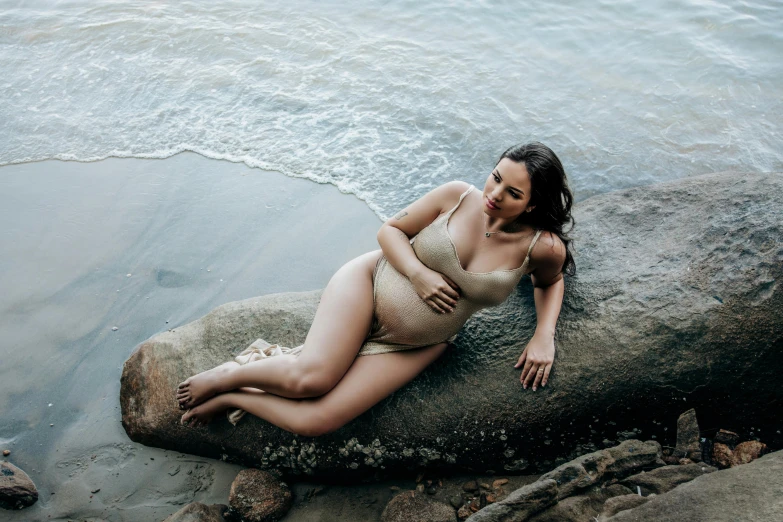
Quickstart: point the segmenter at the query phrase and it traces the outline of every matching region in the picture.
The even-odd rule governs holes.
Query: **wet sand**
[[[8,460],[26,471],[38,487],[40,498],[34,506],[18,512],[2,511],[4,521],[80,520],[138,521],[162,520],[188,502],[227,503],[230,484],[241,467],[207,459],[139,445],[129,440],[120,423],[119,388],[122,365],[137,345],[154,334],[192,321],[222,303],[275,292],[311,290],[324,287],[336,269],[351,258],[378,247],[375,236],[381,221],[360,201],[329,186],[184,152],[166,160],[112,159],[91,163],[49,161],[0,167],[0,339],[0,449],[11,449]],[[375,502],[367,501],[370,512],[379,510]],[[379,484],[372,491],[390,491]],[[323,507],[333,511],[334,502]]]

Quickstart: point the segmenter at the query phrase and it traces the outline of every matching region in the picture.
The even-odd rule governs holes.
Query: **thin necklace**
[[[490,232],[487,227],[488,217],[485,213],[484,215],[485,218],[484,223],[485,233],[485,237],[489,238],[492,234],[505,233],[514,233],[512,232],[508,232],[501,230]]]

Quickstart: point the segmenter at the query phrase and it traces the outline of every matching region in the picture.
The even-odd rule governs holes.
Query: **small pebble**
[[[131,277],[132,275],[133,274],[129,273],[125,276],[127,277]]]
[[[50,424],[50,427],[53,427],[54,425],[55,424]]]
[[[7,450],[7,449],[3,451],[3,456],[7,456],[11,454],[10,450]]]
[[[100,492],[100,488],[96,489],[91,491],[92,494],[96,494],[96,493]]]
[[[117,331],[118,329],[118,327],[114,326],[112,327],[112,331]]]

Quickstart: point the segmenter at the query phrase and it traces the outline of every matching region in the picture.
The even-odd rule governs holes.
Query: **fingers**
[[[543,386],[547,383],[552,364],[540,364],[532,363],[528,360],[520,378],[524,389],[531,385],[534,392],[539,386]]]
[[[519,368],[525,362],[527,355],[527,346],[523,351],[518,361],[514,366],[514,368]]]
[[[546,385],[548,380],[549,375],[552,367],[552,364],[547,364],[543,376],[542,382],[541,383],[542,387]]]
[[[458,285],[445,275],[441,274],[443,278],[455,292],[457,294],[455,298],[458,298],[459,296],[460,289]]]
[[[544,375],[545,371],[544,365],[540,365],[536,370],[534,374],[533,391],[535,391],[540,384]]]
[[[531,360],[527,359],[521,375],[520,380],[522,383],[524,388],[526,389],[531,379],[533,366],[534,366]]]
[[[445,298],[451,300],[455,306],[456,302],[459,298],[458,292],[451,287],[448,286],[441,290],[441,292]]]
[[[450,311],[450,307],[441,301],[436,295],[424,301],[435,311],[439,313],[447,313]]]
[[[453,307],[456,303],[455,302],[453,306],[447,299],[440,296],[435,296],[432,298],[441,309],[444,310],[444,313],[453,312]]]

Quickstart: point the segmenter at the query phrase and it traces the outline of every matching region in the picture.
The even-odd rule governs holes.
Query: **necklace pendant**
[[[492,236],[491,235],[491,233],[489,232],[485,232],[485,236],[488,237]]]

